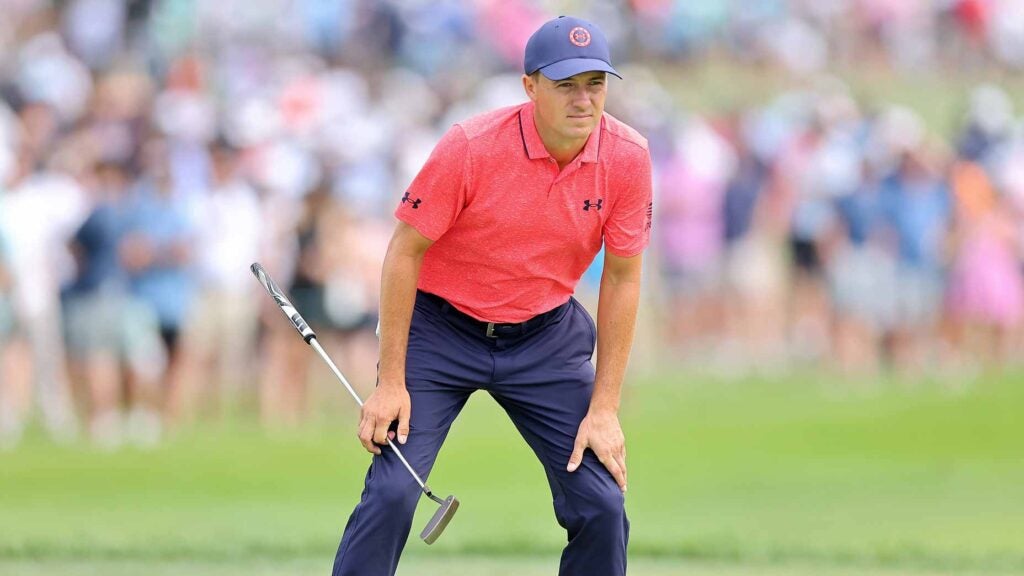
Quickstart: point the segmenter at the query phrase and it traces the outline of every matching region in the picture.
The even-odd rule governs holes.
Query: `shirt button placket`
[[[547,194],[549,197],[551,192],[554,188],[559,179],[560,174],[555,159],[549,156],[548,159],[548,163],[554,167],[554,173],[549,185],[547,192]]]

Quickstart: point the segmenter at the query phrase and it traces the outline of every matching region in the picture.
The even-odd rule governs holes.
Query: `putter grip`
[[[307,344],[316,336],[314,332],[265,270],[259,263],[253,263],[250,268],[257,279],[272,297]]]

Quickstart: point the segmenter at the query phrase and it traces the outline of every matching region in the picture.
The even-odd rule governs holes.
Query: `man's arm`
[[[612,475],[624,493],[627,486],[625,443],[618,416],[621,389],[633,340],[639,299],[642,264],[642,255],[625,258],[606,252],[598,302],[597,337],[597,365],[594,389],[588,413],[580,425],[567,469],[572,472],[578,468],[586,448],[590,448]]]
[[[399,222],[390,241],[382,269],[380,304],[380,321],[378,385],[366,400],[362,409],[358,435],[363,446],[372,453],[380,454],[380,446],[387,443],[388,429],[393,421],[399,420],[397,432],[398,442],[404,444],[409,433],[411,405],[405,382],[406,355],[409,332],[420,270],[424,254],[433,242],[406,223]]]

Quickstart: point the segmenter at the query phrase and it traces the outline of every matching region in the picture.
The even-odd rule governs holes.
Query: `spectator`
[[[85,206],[82,189],[76,181],[61,170],[60,161],[68,158],[52,152],[48,164],[43,164],[27,150],[23,150],[18,158],[0,217],[8,245],[9,275],[12,280],[12,301],[17,324],[29,350],[34,392],[40,407],[44,425],[53,438],[64,441],[71,439],[78,433],[66,368],[60,318],[59,290],[62,274],[69,270],[69,256],[65,248],[67,239],[84,217]],[[24,422],[25,414],[15,415],[15,422]]]
[[[822,251],[827,232],[834,223],[833,194],[822,171],[826,168],[825,159],[829,151],[829,128],[818,121],[806,131],[801,131],[782,153],[776,183],[792,201],[792,210],[789,237],[791,264],[793,273],[789,307],[792,348],[802,360],[818,360],[830,351],[823,345],[827,343],[829,302],[824,280],[825,266]]]
[[[881,339],[892,324],[896,275],[896,254],[887,235],[877,180],[869,161],[863,162],[864,184],[839,196],[836,201],[838,219],[829,239],[829,261],[828,272],[830,295],[833,306],[833,331],[835,359],[838,367],[846,374],[858,376],[874,374],[881,366]]]
[[[110,449],[118,447],[126,437],[140,446],[152,446],[159,440],[161,429],[159,378],[166,358],[159,340],[157,320],[153,311],[136,300],[129,293],[119,257],[119,249],[125,230],[128,175],[122,165],[101,162],[95,169],[94,208],[70,241],[77,264],[78,274],[64,292],[64,318],[70,365],[86,384],[89,402],[87,409],[89,436],[98,446]]]
[[[181,330],[193,298],[195,289],[191,268],[194,256],[194,229],[185,200],[175,190],[169,166],[168,150],[164,142],[152,139],[143,149],[145,176],[131,189],[126,218],[125,231],[119,247],[121,263],[127,273],[131,292],[156,315],[167,361],[167,369],[161,379],[165,416],[172,416],[180,390],[181,365],[180,344]]]
[[[727,247],[724,256],[726,304],[724,308],[726,331],[722,344],[727,350],[729,363],[742,369],[771,370],[782,366],[786,360],[785,333],[785,300],[789,276],[786,258],[786,239],[788,231],[789,205],[782,188],[776,185],[775,137],[777,116],[770,112],[737,119],[733,137],[733,144],[739,159],[728,184],[724,200],[724,235]]]
[[[336,221],[338,210],[327,185],[323,183],[303,198],[303,210],[295,231],[298,241],[298,250],[294,274],[286,290],[294,304],[319,337],[329,342],[338,328],[327,307],[326,292],[327,277],[331,272],[326,254],[330,248],[326,245],[325,236]],[[296,338],[291,327],[277,322],[268,337],[273,363],[265,373],[261,393],[261,413],[265,423],[272,426],[294,426],[300,424],[309,414],[309,368],[311,361],[303,341]]]
[[[668,337],[666,344],[676,350],[676,358],[680,353],[694,352],[706,358],[712,340],[720,336],[717,329],[721,324],[721,265],[724,236],[722,211],[728,178],[734,171],[735,153],[714,129],[702,120],[693,119],[679,129],[674,152],[661,172],[660,179],[655,243],[659,267],[663,276],[667,299],[665,305],[670,317],[665,318]]]
[[[195,265],[198,278],[198,294],[187,314],[188,322],[182,344],[183,354],[180,396],[172,398],[171,413],[184,418],[194,417],[198,408],[212,414],[223,413],[229,392],[236,398],[255,377],[250,360],[254,355],[258,314],[256,285],[247,274],[248,266],[259,260],[262,237],[259,199],[240,171],[238,153],[227,141],[219,140],[210,146],[212,170],[209,192],[199,198],[197,207]]]
[[[896,267],[892,293],[894,297],[893,321],[888,334],[888,351],[895,367],[916,372],[935,365],[934,336],[938,331],[944,288],[945,248],[951,213],[950,193],[942,174],[942,159],[922,141],[915,147],[902,152],[897,170],[881,182],[879,198],[891,239],[895,247]]]
[[[327,272],[325,278],[324,291],[325,307],[333,329],[327,333],[334,341],[338,357],[352,376],[353,381],[368,385],[375,382],[378,344],[375,332],[378,320],[380,269],[392,232],[387,221],[361,218],[339,205],[323,225],[323,257]]]
[[[948,301],[956,336],[969,356],[990,365],[1004,362],[1010,353],[1010,337],[1024,316],[1024,290],[1016,247],[1016,234],[1003,198],[999,197],[985,171],[976,163],[961,161],[954,165],[952,184],[955,197],[954,258],[952,266]]]

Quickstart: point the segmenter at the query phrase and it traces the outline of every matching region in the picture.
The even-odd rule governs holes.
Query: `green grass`
[[[152,576],[277,576],[285,575],[312,576],[329,574],[330,558],[302,558],[276,561],[177,561],[161,562],[130,560],[94,560],[89,562],[52,560],[38,561],[0,561],[0,573],[10,576],[135,576],[141,574]],[[774,565],[749,565],[676,559],[641,559],[630,561],[629,574],[643,576],[822,576],[948,576],[949,571],[903,568],[832,566],[802,563]],[[419,555],[404,560],[397,576],[450,576],[473,575],[502,576],[550,576],[556,573],[556,562],[530,557],[425,556]],[[982,576],[986,572],[957,572],[974,576]]]
[[[782,381],[723,382],[680,376],[634,382],[626,392],[623,417],[629,449],[632,574],[647,576],[675,574],[982,574],[1024,572],[1024,380],[1004,376],[955,392],[937,384],[856,387],[809,376]],[[354,412],[333,388],[325,402],[332,419],[286,435],[269,435],[246,422],[189,431],[156,450],[105,453],[79,446],[59,447],[33,437],[14,452],[0,453],[0,573],[5,574],[308,574],[325,573],[346,519],[359,494],[368,458],[354,438]],[[405,574],[553,574],[564,535],[555,523],[543,471],[504,415],[484,393],[474,395],[445,445],[430,483],[438,492],[458,494],[463,506],[441,539],[429,549],[412,536],[403,568]],[[421,526],[433,508],[424,503],[414,526]]]

